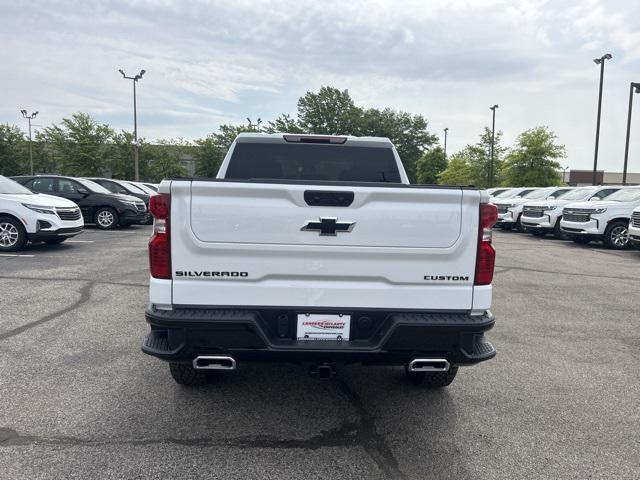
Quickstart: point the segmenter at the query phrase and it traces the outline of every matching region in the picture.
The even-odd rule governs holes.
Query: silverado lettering
[[[176,276],[179,277],[247,277],[249,272],[226,271],[176,271]]]

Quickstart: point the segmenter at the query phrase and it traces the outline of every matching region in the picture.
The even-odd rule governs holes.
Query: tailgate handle
[[[353,203],[354,197],[354,192],[346,191],[322,191],[308,190],[304,192],[305,203],[310,206],[323,206],[344,207],[348,207]]]

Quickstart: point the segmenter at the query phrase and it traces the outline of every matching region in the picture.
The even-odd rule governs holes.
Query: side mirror
[[[89,191],[87,189],[83,188],[79,188],[75,191],[80,194],[83,195],[88,195],[89,193]]]
[[[594,196],[590,198],[589,201],[590,202],[596,201],[600,201],[600,198],[596,196]]]
[[[548,199],[551,200],[555,199],[557,197],[553,196],[549,196]]]

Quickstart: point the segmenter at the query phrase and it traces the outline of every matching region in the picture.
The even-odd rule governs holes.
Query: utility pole
[[[24,118],[28,120],[28,124],[29,146],[30,170],[30,175],[34,175],[34,170],[32,150],[32,129],[31,120],[37,116],[39,112],[37,111],[29,115],[27,111],[23,109],[20,111]]]
[[[622,181],[623,185],[626,185],[627,174],[628,158],[630,135],[631,121],[632,113],[633,93],[640,93],[640,83],[631,82],[630,87],[627,127],[626,134],[626,138],[624,158],[623,177]]]
[[[143,76],[147,72],[144,69],[140,71],[140,73],[132,77],[131,76],[127,76],[123,70],[119,69],[118,71],[122,74],[123,78],[126,79],[132,80],[133,86],[134,127],[134,181],[139,182],[139,149],[137,133],[137,116],[136,93],[136,84]]]
[[[449,128],[447,127],[443,129],[444,131],[444,151],[445,161],[447,158],[447,135]]]
[[[600,125],[602,101],[603,85],[603,81],[605,60],[609,60],[613,57],[609,52],[601,57],[593,60],[596,64],[600,65],[600,71],[599,90],[597,114],[597,120],[595,142],[594,163],[592,177],[592,185],[597,185],[597,168],[599,144]]]
[[[492,112],[492,132],[490,154],[489,179],[489,187],[493,187],[494,167],[494,156],[495,134],[495,123],[496,109],[500,107],[496,104],[489,108]]]

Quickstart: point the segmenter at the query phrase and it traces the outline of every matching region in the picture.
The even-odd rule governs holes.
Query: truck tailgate
[[[174,181],[171,186],[171,217],[184,224],[172,226],[173,305],[330,307],[334,308],[459,309],[472,308],[480,191],[455,188],[421,188],[401,186],[318,186],[291,184],[214,181]]]

